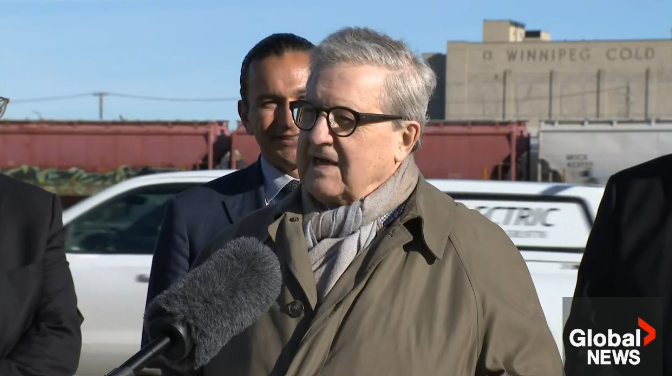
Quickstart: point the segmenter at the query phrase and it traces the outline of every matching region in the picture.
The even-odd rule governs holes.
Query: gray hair
[[[354,27],[347,27],[339,30],[326,37],[311,53],[312,72],[308,81],[310,85],[317,77],[317,73],[320,69],[340,64],[372,65],[387,69],[391,71],[383,87],[381,109],[387,114],[402,116],[404,120],[412,120],[420,123],[422,133],[429,119],[427,115],[428,104],[436,86],[436,75],[426,61],[412,52],[404,41],[395,39],[385,34],[368,28]],[[413,151],[418,149],[420,141],[414,146]],[[396,125],[402,125],[401,121]]]

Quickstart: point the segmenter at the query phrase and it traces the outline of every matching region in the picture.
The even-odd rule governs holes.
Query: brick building
[[[430,116],[434,119],[463,120],[467,119],[490,120],[530,120],[531,126],[540,120],[614,119],[637,119],[672,118],[672,38],[655,40],[599,41],[552,41],[549,32],[526,30],[523,24],[508,20],[485,20],[483,26],[483,42],[448,41],[446,54],[424,54],[436,71],[440,82],[430,107]]]

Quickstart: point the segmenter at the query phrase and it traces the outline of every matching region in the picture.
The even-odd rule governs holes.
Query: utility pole
[[[98,97],[99,99],[99,120],[103,120],[104,99],[104,97],[108,95],[110,93],[103,92],[99,92],[97,93],[93,93],[93,95]]]

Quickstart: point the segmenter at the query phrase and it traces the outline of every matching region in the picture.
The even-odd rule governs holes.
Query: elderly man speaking
[[[524,260],[502,229],[477,212],[464,207],[425,181],[412,158],[425,125],[428,103],[437,81],[431,69],[402,42],[367,28],[345,28],[325,38],[311,55],[312,70],[308,81],[306,99],[289,103],[300,133],[297,160],[302,186],[276,205],[261,209],[220,233],[195,262],[194,268],[230,240],[244,236],[256,237],[270,246],[282,262],[284,274],[283,290],[273,307],[244,332],[233,338],[211,362],[200,370],[203,375],[374,376],[452,376],[493,375],[562,376],[561,356],[550,332]]]

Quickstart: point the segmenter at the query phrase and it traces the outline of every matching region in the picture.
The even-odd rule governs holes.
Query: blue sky
[[[327,34],[343,26],[368,26],[406,40],[418,52],[445,52],[447,40],[481,41],[483,19],[512,19],[526,24],[528,29],[542,29],[550,32],[552,40],[635,39],[670,39],[672,26],[672,0],[573,0],[540,2],[529,0],[484,0],[473,2],[446,0],[343,0],[326,2],[297,0],[284,2],[257,0],[248,3],[218,0],[0,0],[0,94],[17,100],[8,107],[5,118],[19,118],[88,119],[98,119],[98,100],[87,93],[104,91],[140,96],[171,98],[220,98],[229,100],[206,102],[171,102],[112,97],[105,98],[105,118],[184,120],[236,120],[240,64],[245,54],[257,41],[274,32],[294,32],[316,43]],[[84,93],[84,96],[66,100],[20,103],[21,99],[61,96]]]

